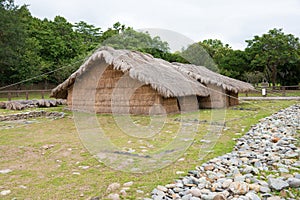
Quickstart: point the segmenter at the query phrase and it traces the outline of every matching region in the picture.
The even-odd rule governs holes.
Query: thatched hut
[[[200,106],[192,98],[196,96],[207,97],[209,94],[208,89],[202,84],[186,74],[175,69],[172,64],[161,59],[154,58],[150,55],[134,51],[122,50],[118,50],[108,47],[102,47],[86,60],[83,65],[66,80],[62,83],[52,90],[51,97],[67,99],[68,106],[72,109],[90,111],[100,113],[143,114],[175,113],[181,111],[197,110]]]
[[[207,97],[198,97],[200,108],[220,108],[237,105],[239,104],[238,97],[238,92],[248,92],[255,89],[251,84],[235,79],[216,73],[210,70],[203,66],[198,66],[190,64],[172,63],[174,68],[183,73],[193,78],[201,83],[206,86],[209,90],[210,95]]]

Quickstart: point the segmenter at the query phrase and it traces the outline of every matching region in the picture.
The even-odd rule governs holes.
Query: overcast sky
[[[168,29],[184,35],[194,41],[201,41],[204,39],[219,39],[236,49],[244,49],[246,46],[245,39],[252,39],[254,35],[260,35],[273,28],[283,28],[284,33],[291,33],[300,38],[300,0],[146,0],[44,0],[14,0],[17,5],[27,4],[33,16],[43,19],[46,18],[53,20],[54,17],[58,15],[62,16],[72,23],[84,21],[97,27],[101,27],[104,31],[118,21],[135,29],[154,28]]]

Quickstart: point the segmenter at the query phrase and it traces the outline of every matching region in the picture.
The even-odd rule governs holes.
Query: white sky
[[[244,49],[246,46],[245,39],[252,39],[254,35],[260,35],[274,28],[283,28],[283,32],[293,34],[297,37],[300,37],[300,0],[146,0],[45,0],[15,0],[15,4],[20,5],[27,4],[33,16],[43,19],[46,18],[53,20],[55,16],[59,15],[64,17],[72,23],[84,21],[97,27],[101,27],[104,31],[118,21],[135,29],[156,28],[168,29],[179,33],[195,41],[201,41],[204,39],[220,39],[223,43],[227,43],[235,49]]]

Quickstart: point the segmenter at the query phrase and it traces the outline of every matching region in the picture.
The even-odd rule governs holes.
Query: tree
[[[229,49],[221,56],[219,55],[217,60],[219,69],[221,74],[234,78],[239,79],[243,79],[244,76],[243,76],[245,72],[249,71],[249,65],[245,51]]]
[[[272,82],[273,88],[277,83],[279,77],[279,82],[286,84],[298,84],[300,75],[299,70],[300,57],[299,50],[300,46],[299,39],[291,34],[284,34],[282,29],[271,29],[268,33],[261,36],[256,36],[251,40],[245,40],[248,44],[246,51],[249,57],[251,69],[263,72],[268,80]]]
[[[152,38],[148,33],[138,32],[134,30],[131,28],[125,28],[123,25],[123,28],[118,31],[120,33],[114,33],[111,37],[107,38],[102,43],[103,46],[110,46],[116,49],[122,49],[135,50],[151,54],[155,57],[160,58],[165,58],[167,57],[169,52],[169,48],[168,43],[164,42],[158,37],[156,37]],[[108,31],[112,30],[114,29],[108,29],[110,30]],[[117,30],[119,29],[115,29],[113,30]]]
[[[206,50],[206,49],[202,47],[203,46],[198,43],[191,44],[193,45],[188,46],[188,48],[183,50],[181,54],[181,56],[191,64],[193,64],[207,67],[209,69],[216,72],[218,71],[218,68],[214,60]]]
[[[75,28],[75,32],[79,34],[79,35],[83,40],[83,46],[85,46],[86,50],[84,51],[90,51],[94,49],[99,45],[102,33],[101,28],[97,28],[93,25],[90,25],[83,21],[79,21],[81,22],[75,23],[74,28]]]
[[[21,20],[19,7],[15,5],[13,0],[1,0],[0,3],[0,84],[2,85],[11,83],[18,80],[11,79],[11,77],[16,69],[18,63],[22,62],[21,57],[24,53],[25,39],[25,30]]]

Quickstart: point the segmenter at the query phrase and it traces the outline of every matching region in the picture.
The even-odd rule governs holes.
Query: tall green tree
[[[169,55],[169,48],[168,43],[164,42],[158,37],[157,36],[152,38],[148,33],[138,32],[134,30],[131,28],[124,28],[124,27],[116,33],[113,34],[105,40],[102,43],[103,46],[110,46],[116,49],[124,49],[135,50],[151,54],[155,57],[160,58],[167,58]]]
[[[227,49],[222,55],[218,55],[218,58],[216,62],[218,63],[218,67],[221,74],[234,78],[239,79],[241,79],[245,78],[244,73],[250,70],[249,65],[245,51],[239,50]]]
[[[100,38],[101,40],[102,33],[101,28],[98,28],[93,25],[87,23],[83,21],[79,21],[81,22],[75,23],[74,27],[76,32],[83,40],[83,46],[86,48],[85,51],[90,51],[94,49],[98,46],[101,41]]]
[[[11,83],[17,80],[11,78],[16,70],[18,64],[22,61],[21,57],[24,53],[25,41],[26,39],[24,26],[21,20],[21,12],[19,7],[15,5],[13,0],[1,0],[0,3],[0,84],[2,85]]]
[[[183,49],[181,56],[191,64],[193,64],[207,67],[209,69],[216,72],[218,71],[218,69],[217,65],[214,60],[210,55],[208,51],[201,45],[199,43],[196,43],[189,45],[187,49]]]
[[[248,45],[246,49],[246,53],[248,54],[252,70],[260,71],[264,72],[266,77],[272,84],[274,86],[279,82],[283,84],[298,84],[300,75],[299,72],[300,63],[299,59],[300,59],[299,49],[300,47],[299,38],[298,38],[291,34],[286,34],[280,29],[274,29],[267,31],[269,32],[260,36],[256,36],[251,40],[247,40]]]

